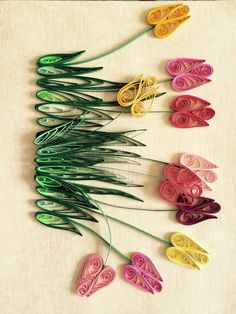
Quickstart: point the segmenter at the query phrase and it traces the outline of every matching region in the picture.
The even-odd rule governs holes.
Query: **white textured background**
[[[87,56],[93,56],[114,46],[146,27],[145,16],[148,10],[164,2],[90,2],[6,1],[0,3],[0,97],[1,101],[0,122],[1,156],[0,195],[1,199],[0,238],[0,314],[62,314],[67,313],[106,314],[110,313],[181,314],[235,314],[236,279],[235,264],[236,253],[235,162],[236,115],[235,88],[235,53],[236,1],[189,2],[192,18],[171,36],[164,40],[158,40],[150,32],[130,46],[92,64],[104,66],[104,70],[96,75],[108,79],[120,81],[128,80],[141,73],[157,75],[160,79],[166,77],[165,68],[168,59],[176,57],[189,57],[204,58],[216,68],[212,82],[192,91],[192,94],[210,101],[216,111],[216,116],[210,123],[210,127],[184,130],[174,129],[168,124],[167,115],[150,114],[139,120],[126,117],[113,124],[110,129],[148,128],[147,132],[139,138],[146,143],[147,147],[135,150],[147,157],[176,162],[179,154],[186,151],[200,154],[219,165],[219,179],[210,195],[223,205],[218,220],[211,220],[188,228],[175,222],[174,214],[135,212],[118,209],[106,209],[115,215],[159,235],[168,237],[171,232],[181,231],[189,235],[210,252],[211,262],[199,272],[186,269],[169,262],[165,256],[163,245],[118,224],[112,222],[114,242],[126,255],[135,250],[143,251],[154,260],[164,278],[164,287],[161,294],[153,296],[136,289],[119,278],[107,289],[102,290],[89,299],[79,298],[74,292],[75,281],[83,257],[90,252],[106,253],[106,246],[87,233],[81,238],[71,233],[44,227],[33,220],[32,214],[36,209],[33,202],[36,198],[33,160],[35,148],[32,142],[37,129],[35,121],[37,114],[33,106],[38,102],[34,96],[36,89],[34,67],[35,60],[41,55],[54,52],[70,52],[87,49]],[[145,193],[139,195],[145,196],[145,206],[168,207],[154,191],[158,181],[137,177],[146,184]],[[170,97],[175,94],[167,83],[162,88],[170,93],[158,101],[159,108],[167,108]],[[118,270],[123,261],[113,253],[108,262]],[[154,164],[146,164],[141,171],[148,173],[160,172]],[[107,229],[102,224],[96,228],[107,237]]]

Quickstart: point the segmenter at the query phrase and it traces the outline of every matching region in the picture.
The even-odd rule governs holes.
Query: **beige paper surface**
[[[175,162],[181,152],[197,153],[219,165],[219,179],[209,197],[215,198],[223,205],[218,219],[189,227],[177,224],[173,214],[140,212],[107,208],[107,212],[156,234],[167,238],[171,232],[180,231],[186,233],[210,252],[210,264],[198,272],[183,268],[168,261],[162,244],[116,223],[111,223],[114,243],[126,254],[135,251],[142,251],[153,259],[164,279],[164,286],[161,294],[153,296],[136,289],[122,280],[118,273],[117,280],[109,288],[102,290],[89,299],[79,298],[74,291],[79,268],[85,255],[94,252],[106,255],[106,247],[85,231],[83,239],[71,233],[44,227],[33,219],[34,201],[38,197],[34,190],[34,159],[35,148],[32,142],[38,128],[35,122],[37,115],[34,105],[38,102],[34,95],[36,90],[35,60],[41,55],[54,52],[71,52],[86,49],[88,58],[113,47],[146,27],[145,16],[149,9],[164,2],[88,2],[8,1],[0,3],[0,66],[1,108],[0,117],[1,135],[0,164],[1,168],[0,185],[1,190],[0,247],[0,314],[71,314],[80,313],[91,314],[126,313],[165,314],[235,314],[236,275],[235,270],[236,236],[235,179],[236,174],[235,147],[236,130],[235,73],[235,24],[236,1],[189,2],[192,18],[174,34],[165,40],[158,40],[150,32],[131,45],[107,57],[90,64],[104,66],[104,70],[96,75],[110,80],[127,81],[141,73],[156,75],[161,79],[166,77],[165,67],[168,59],[176,57],[189,57],[204,58],[216,68],[212,82],[192,91],[192,94],[210,101],[216,111],[216,116],[210,123],[210,127],[187,130],[174,129],[168,123],[168,116],[163,114],[151,114],[138,121],[126,116],[111,124],[110,129],[123,130],[129,128],[147,128],[147,132],[139,138],[148,146],[134,150],[146,157]],[[141,177],[146,186],[139,195],[145,198],[145,206],[161,208],[168,207],[154,191],[159,181]],[[156,108],[168,108],[168,101],[175,94],[166,83],[161,89],[168,91],[168,96],[163,97],[155,104]],[[112,253],[108,263],[118,270],[123,260]],[[160,166],[147,164],[141,170],[146,173],[160,173]],[[96,227],[104,236],[108,235],[105,224]],[[117,201],[109,198],[110,203]]]

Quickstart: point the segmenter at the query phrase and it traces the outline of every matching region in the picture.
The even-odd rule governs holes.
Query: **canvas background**
[[[35,221],[32,213],[36,211],[34,200],[38,197],[34,190],[34,159],[35,147],[32,142],[38,128],[35,122],[37,115],[34,105],[38,102],[34,95],[36,90],[35,60],[41,55],[54,52],[71,52],[87,49],[87,56],[93,56],[114,46],[146,27],[145,16],[148,10],[164,2],[91,2],[5,1],[0,3],[0,58],[1,62],[0,77],[1,102],[0,125],[1,160],[0,193],[1,200],[0,239],[0,314],[73,314],[77,313],[98,314],[119,313],[172,314],[235,314],[236,275],[235,268],[236,248],[235,167],[235,139],[236,135],[235,118],[235,27],[236,1],[189,2],[192,18],[174,34],[165,40],[158,40],[150,33],[135,42],[130,46],[90,65],[104,65],[104,70],[96,75],[107,79],[125,81],[141,73],[157,75],[161,79],[166,77],[165,68],[168,59],[176,57],[189,57],[204,58],[216,68],[212,82],[192,91],[191,94],[210,100],[217,113],[208,128],[180,130],[171,127],[168,123],[168,116],[163,114],[151,114],[138,121],[129,117],[121,118],[110,127],[114,130],[123,130],[129,128],[149,128],[140,138],[148,147],[135,150],[144,156],[169,161],[176,161],[181,152],[192,152],[202,155],[219,165],[219,179],[209,196],[217,199],[223,206],[218,220],[205,222],[188,228],[175,223],[174,214],[137,212],[107,208],[115,215],[161,236],[168,237],[171,232],[183,231],[209,250],[211,259],[210,265],[197,272],[180,267],[168,261],[164,253],[164,245],[113,222],[113,242],[126,254],[135,251],[142,251],[153,259],[164,278],[164,287],[161,294],[152,296],[134,288],[119,278],[109,288],[102,290],[89,299],[81,299],[73,292],[79,268],[85,255],[92,252],[106,253],[106,247],[85,231],[83,239],[71,233],[43,227]],[[150,207],[167,208],[167,204],[161,201],[155,191],[158,180],[151,181],[146,178],[134,177],[148,185],[138,194],[145,198],[145,204]],[[158,108],[167,108],[169,100],[174,93],[167,83],[161,88],[169,93],[157,102]],[[160,166],[148,163],[138,170],[148,173],[160,173]],[[118,269],[124,261],[112,253],[108,263]],[[100,224],[96,230],[107,236],[106,225]]]

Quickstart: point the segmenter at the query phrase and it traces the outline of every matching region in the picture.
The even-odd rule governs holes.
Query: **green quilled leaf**
[[[66,104],[60,103],[42,103],[35,106],[36,110],[37,110],[42,113],[51,117],[59,119],[67,120],[75,119],[76,118],[83,117],[87,120],[85,122],[87,123],[91,121],[98,120],[112,120],[113,118],[108,114],[103,112],[102,109],[92,108],[85,106],[80,105],[80,106],[77,105],[71,102],[71,103]]]
[[[133,187],[142,187],[143,185],[133,183],[128,180],[122,175],[118,175],[111,171],[106,171],[100,168],[87,167],[83,166],[79,166],[72,164],[69,165],[65,164],[59,164],[61,165],[38,166],[36,169],[37,174],[41,175],[45,174],[65,180],[91,180],[107,182],[113,184],[126,186]]]
[[[51,54],[45,55],[41,57],[37,60],[37,65],[41,66],[50,65],[61,65],[68,62],[73,60],[81,56],[81,55],[85,53],[85,50],[70,54],[61,54],[63,53]]]
[[[82,234],[76,225],[76,228],[75,225],[66,217],[55,213],[41,212],[36,212],[35,214],[35,218],[41,223],[49,227],[57,229],[65,230],[73,232],[82,236]]]
[[[121,196],[139,201],[143,202],[144,201],[134,195],[131,194],[120,190],[110,188],[96,187],[94,186],[75,183],[70,183],[60,179],[52,177],[48,175],[46,176],[41,176],[41,175],[35,177],[36,182],[43,188],[54,191],[62,192],[67,191],[71,193],[76,198],[78,197],[79,199],[84,198],[88,201],[88,205],[90,204],[90,200],[92,201],[91,197],[87,194],[109,195],[114,195]],[[37,190],[42,196],[42,190],[37,189]]]
[[[88,208],[80,206],[76,203],[71,201],[64,201],[60,200],[59,203],[52,199],[40,199],[35,202],[38,207],[42,210],[46,212],[58,213],[58,214],[69,217],[70,218],[76,219],[85,220],[96,222],[98,222],[98,220],[96,219],[90,214],[87,211],[83,210]]]
[[[106,91],[113,92],[118,91],[127,83],[122,83],[105,80],[96,78],[81,76],[76,74],[72,74],[71,73],[70,78],[76,79],[76,81],[80,81],[80,83],[76,82],[66,81],[61,80],[52,78],[42,78],[37,81],[37,85],[43,88],[47,88],[43,91],[48,91],[48,92],[60,90],[63,91],[70,91],[74,92],[81,91],[91,91],[89,92],[98,91]],[[60,78],[59,75],[58,78]]]

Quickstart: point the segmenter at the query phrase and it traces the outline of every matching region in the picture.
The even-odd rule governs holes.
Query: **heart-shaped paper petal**
[[[102,270],[97,276],[95,279],[93,284],[87,294],[87,297],[91,296],[93,294],[102,288],[103,288],[109,285],[114,281],[115,277],[115,272],[113,268],[109,266],[106,265]]]
[[[177,248],[190,252],[190,251],[195,252],[202,253],[206,253],[208,252],[191,239],[185,235],[181,233],[174,233],[171,237],[171,243]]]
[[[177,248],[173,247],[169,247],[166,251],[166,254],[169,259],[173,262],[192,269],[198,270],[200,269],[196,262],[187,254],[183,251]]]
[[[147,292],[154,294],[154,291],[147,281],[142,275],[133,265],[129,264],[122,266],[122,275],[125,280],[131,284]]]
[[[180,92],[192,89],[198,87],[211,81],[210,79],[206,78],[196,75],[188,73],[184,73],[175,77],[172,81],[172,86],[175,91]]]
[[[199,211],[185,210],[181,210],[176,213],[176,220],[180,223],[184,225],[191,225],[196,224],[209,219],[217,218],[216,216],[210,215]]]
[[[83,265],[77,283],[77,290],[86,283],[90,283],[91,285],[91,280],[93,280],[99,273],[102,269],[103,265],[103,259],[97,254],[93,254],[89,256],[88,256]]]
[[[192,112],[194,109],[194,112],[197,116],[201,118],[200,114],[196,114],[195,112],[200,108],[208,107],[210,104],[210,103],[200,98],[190,95],[180,95],[173,98],[170,105],[170,108],[177,111],[183,111]]]
[[[170,35],[181,25],[190,18],[190,16],[186,16],[186,17],[171,19],[167,19],[157,24],[154,29],[154,35],[158,38],[160,39],[165,38]]]
[[[172,113],[169,119],[170,123],[175,127],[180,128],[188,128],[201,127],[205,127],[209,125],[209,124],[195,115],[191,113],[183,112],[176,112]]]
[[[134,252],[131,256],[131,260],[133,265],[142,273],[152,277],[160,281],[163,281],[161,276],[153,263],[147,256],[142,253],[138,252]]]
[[[181,155],[180,159],[180,163],[185,166],[193,170],[211,169],[218,168],[216,165],[204,158],[195,154],[185,153]]]
[[[207,64],[203,63],[205,64],[203,64],[192,69],[189,73],[197,75],[204,77],[208,77],[212,75],[214,71],[213,67],[211,65]]]
[[[170,75],[175,76],[182,74],[186,72],[190,71],[195,68],[202,64],[202,63],[206,61],[202,59],[184,58],[177,58],[170,60],[167,65],[167,70]]]

